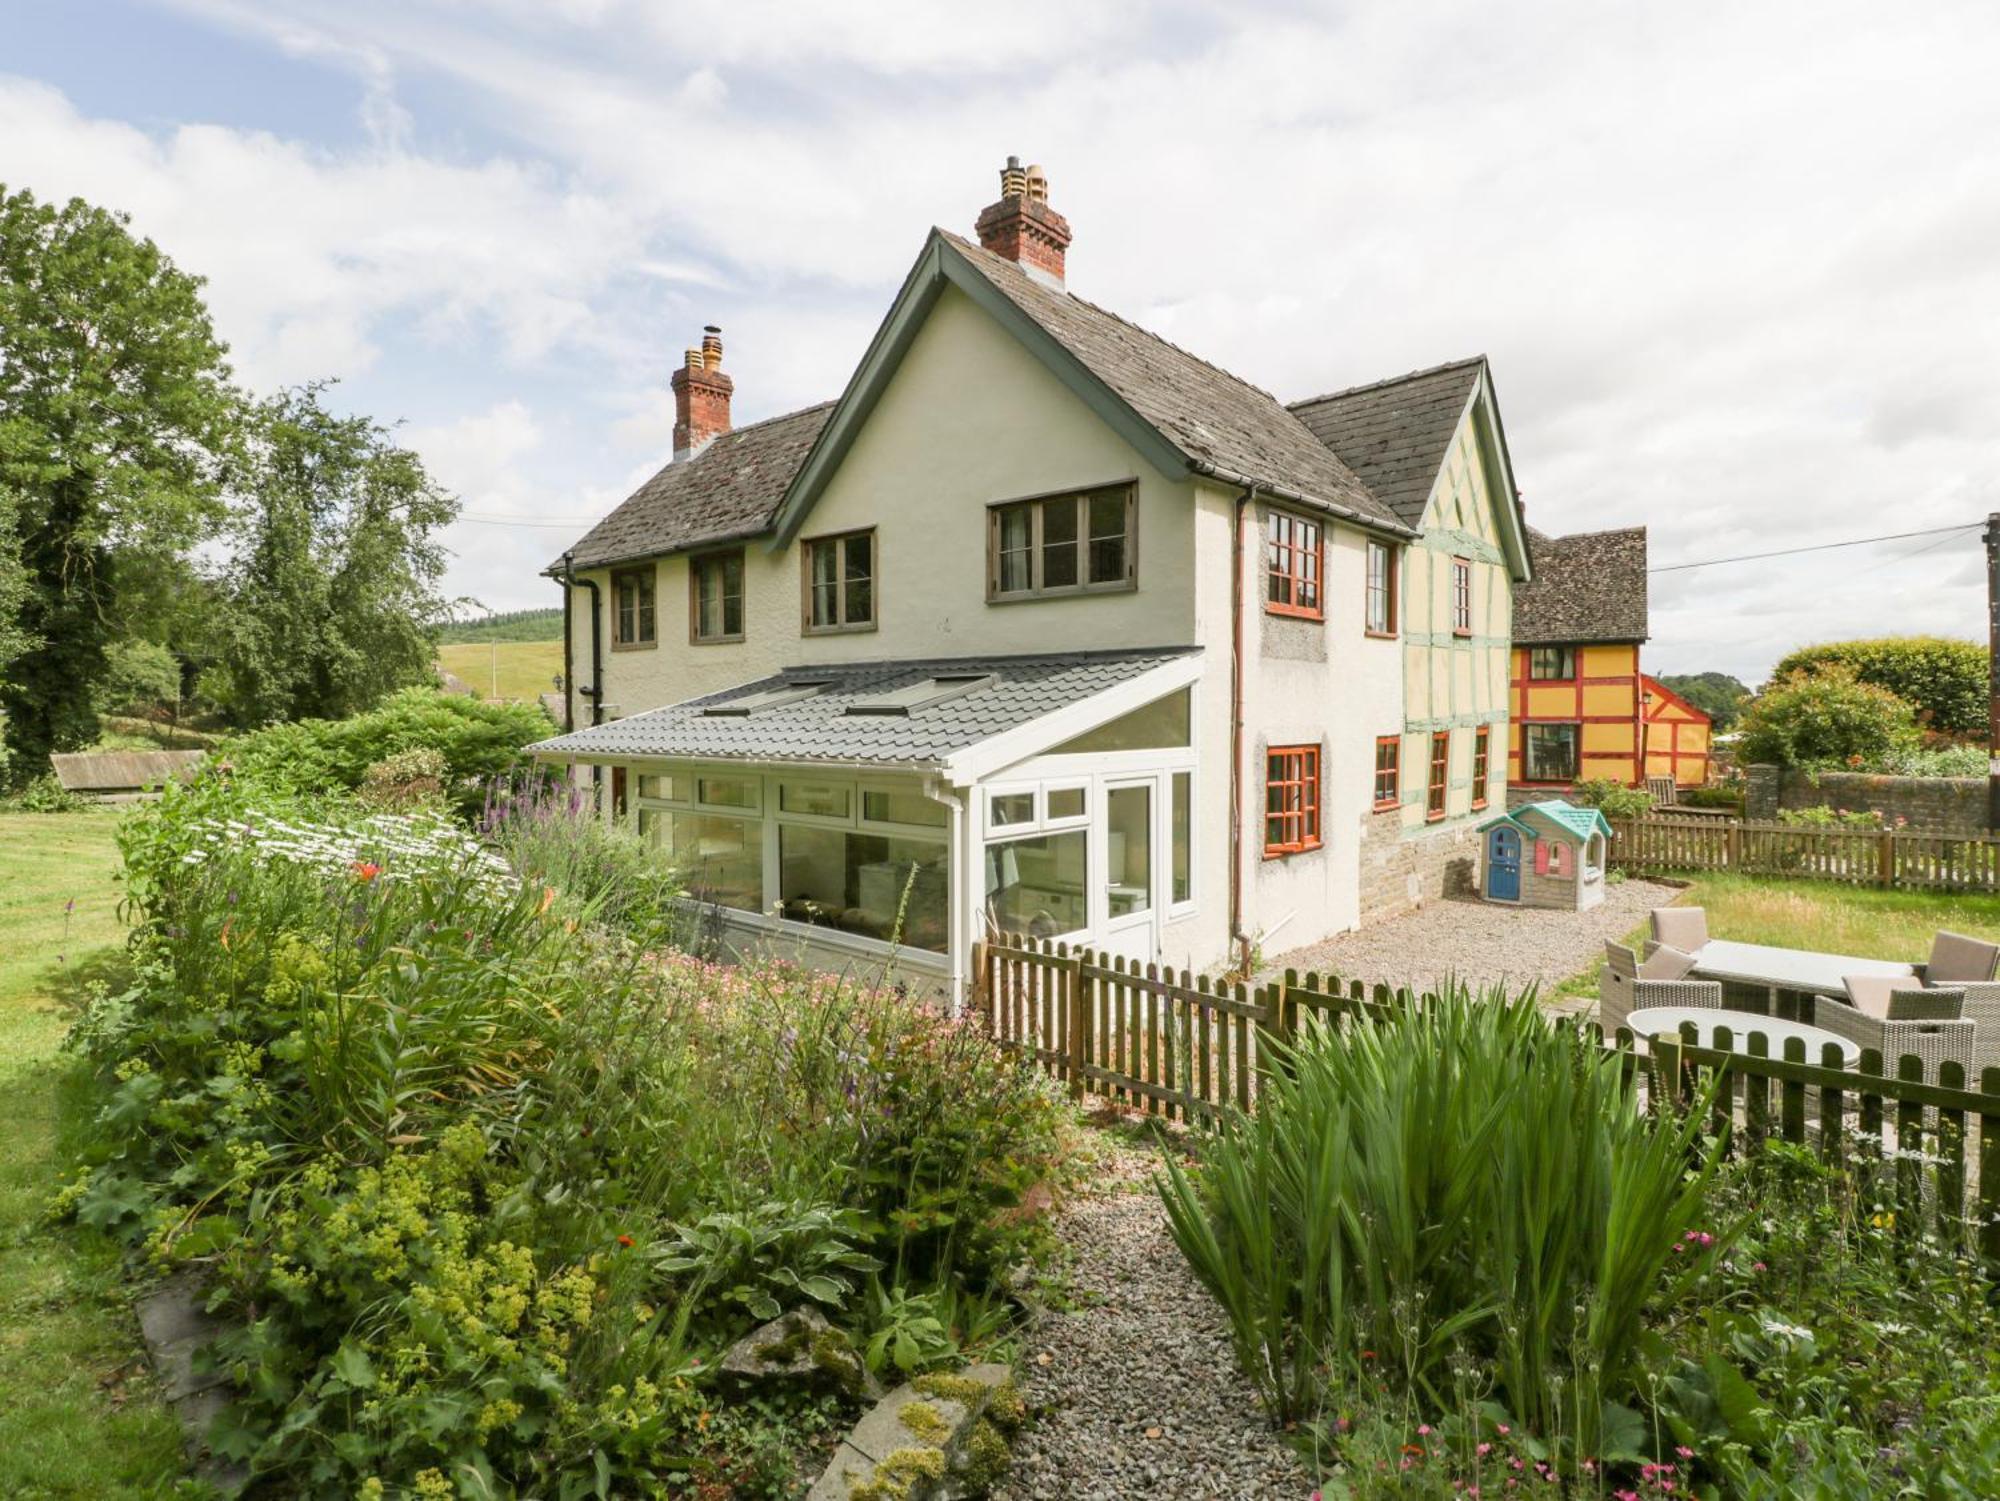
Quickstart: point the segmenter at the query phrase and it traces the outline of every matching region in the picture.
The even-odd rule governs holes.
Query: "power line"
[[[1658,566],[1649,569],[1648,573],[1662,573],[1744,562],[1914,538],[1929,537],[1974,530],[1984,523],[1975,522],[1958,525],[1762,552],[1700,561]]]

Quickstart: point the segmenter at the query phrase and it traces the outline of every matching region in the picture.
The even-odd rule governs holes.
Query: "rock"
[[[198,1369],[197,1354],[233,1326],[207,1311],[203,1286],[197,1274],[187,1270],[167,1279],[138,1300],[136,1309],[142,1333],[162,1387],[164,1398],[172,1405],[182,1430],[184,1450],[195,1464],[196,1473],[225,1497],[241,1492],[250,1477],[246,1466],[217,1459],[207,1450],[207,1434],[212,1423],[233,1398],[223,1373],[214,1369]]]
[[[1012,1426],[1019,1400],[1004,1400],[1012,1393],[1010,1369],[987,1363],[954,1375],[923,1377],[895,1389],[866,1413],[843,1442],[808,1495],[808,1501],[945,1501],[984,1496],[1007,1465],[1007,1447],[999,1425]]]
[[[719,1365],[723,1376],[743,1386],[796,1385],[841,1392],[865,1401],[879,1395],[879,1387],[845,1333],[833,1328],[817,1309],[807,1305],[789,1311],[736,1342],[724,1355]]]

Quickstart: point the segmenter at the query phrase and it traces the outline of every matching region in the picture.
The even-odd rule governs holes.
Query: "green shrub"
[[[1777,819],[1781,824],[1802,827],[1827,828],[1880,829],[1884,824],[1883,816],[1877,811],[1838,809],[1825,805],[1804,808],[1778,810]]]
[[[1887,774],[1920,777],[1986,777],[1989,771],[1989,752],[1986,746],[1978,744],[1962,744],[1921,748],[1892,750],[1867,769]]]
[[[173,708],[180,700],[181,666],[171,651],[153,642],[138,639],[113,642],[105,651],[105,672],[93,686],[93,700],[99,714],[145,717]]]
[[[812,1302],[832,1311],[856,1345],[875,1327],[874,1283],[976,1309],[1042,1233],[1005,1212],[1052,1172],[1064,1113],[1046,1084],[978,1032],[896,992],[781,967],[742,972],[648,951],[605,924],[602,896],[523,875],[463,827],[437,814],[368,814],[327,797],[278,802],[249,780],[214,777],[170,792],[121,831],[136,928],[132,988],[94,1001],[72,1038],[97,1080],[96,1113],[65,1208],[164,1265],[206,1265],[217,1305],[241,1326],[220,1348],[239,1400],[210,1437],[221,1453],[249,1460],[273,1494],[431,1493],[461,1483],[479,1494],[686,1494],[724,1474],[742,1495],[787,1494],[796,1434],[833,1420],[826,1399],[744,1405],[710,1383],[717,1352],[773,1307]],[[601,870],[595,859],[550,860],[550,871]]]
[[[1598,808],[1609,818],[1625,819],[1643,816],[1654,808],[1657,800],[1642,787],[1629,787],[1610,779],[1594,779],[1576,783],[1574,798],[1577,803]]]
[[[1919,738],[1909,705],[1888,690],[1861,681],[1845,668],[1830,666],[1815,673],[1776,680],[1749,704],[1741,721],[1738,757],[1743,764],[1768,763],[1815,769],[1854,769],[1878,763],[1893,755],[1914,749]]]
[[[81,811],[91,806],[89,799],[65,789],[52,772],[29,782],[0,799],[0,806],[12,811],[36,813],[65,813]]]
[[[1699,1112],[1661,1126],[1642,1115],[1618,1063],[1585,1034],[1542,1017],[1533,998],[1449,988],[1441,997],[1336,1028],[1315,1022],[1260,1081],[1259,1111],[1196,1148],[1199,1166],[1191,1177],[1169,1159],[1160,1188],[1175,1241],[1228,1315],[1240,1360],[1277,1419],[1308,1419],[1353,1392],[1436,1414],[1448,1409],[1466,1368],[1485,1370],[1492,1398],[1542,1445],[1566,1447],[1569,1461],[1623,1458],[1633,1447],[1643,1317],[1710,1257],[1704,1196],[1712,1162],[1697,1151]]]
[[[1734,809],[1740,816],[1745,804],[1745,794],[1741,783],[1709,785],[1678,789],[1676,801],[1687,806]]]
[[[1850,673],[1857,681],[1887,690],[1909,705],[1920,721],[1933,730],[1956,734],[1980,734],[1986,729],[1989,668],[1986,646],[1975,641],[1935,637],[1894,637],[1842,642],[1805,647],[1788,654],[1772,671],[1773,684],[1798,675],[1816,676],[1829,671]]]
[[[343,720],[307,720],[275,725],[228,740],[216,754],[244,777],[297,794],[360,790],[370,767],[406,752],[431,748],[444,756],[446,797],[467,817],[479,812],[488,782],[515,769],[524,746],[549,735],[548,721],[536,705],[484,702],[413,687],[394,694],[375,710]]]

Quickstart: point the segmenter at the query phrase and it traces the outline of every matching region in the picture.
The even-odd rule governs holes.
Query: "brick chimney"
[[[1049,207],[1047,177],[1039,165],[1022,168],[1017,157],[1010,156],[1001,173],[1001,198],[981,212],[974,227],[984,249],[1016,263],[1030,276],[1060,291],[1065,287],[1065,254],[1073,236],[1066,218]]]
[[[719,327],[706,326],[701,346],[687,350],[684,365],[674,371],[670,384],[675,397],[676,419],[673,438],[673,460],[683,461],[700,452],[713,439],[728,432],[731,426],[730,405],[734,381],[721,370],[722,350]]]

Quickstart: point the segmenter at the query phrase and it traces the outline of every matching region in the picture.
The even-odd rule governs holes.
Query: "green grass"
[[[68,1019],[61,1002],[94,975],[113,973],[121,953],[114,815],[0,815],[0,1042],[0,1494],[15,1499],[174,1496],[183,1470],[176,1425],[154,1390],[129,1304],[119,1287],[115,1257],[104,1247],[43,1225],[43,1210],[54,1185],[68,1102],[75,1098],[57,1049]]]
[[[463,679],[483,698],[533,701],[539,694],[554,691],[554,677],[562,672],[562,645],[560,639],[528,642],[472,642],[441,645],[438,652],[439,666]]]
[[[1710,937],[1855,956],[1917,962],[1926,958],[1934,934],[1942,928],[2000,941],[2000,897],[1855,887],[1829,882],[1715,874],[1696,877],[1676,904],[1703,907]],[[1597,995],[1601,959],[1557,988],[1550,999],[1561,1000]],[[1642,949],[1648,927],[1641,922],[1625,940]]]

